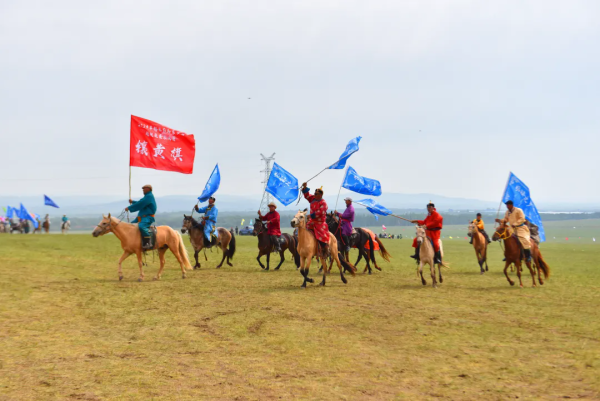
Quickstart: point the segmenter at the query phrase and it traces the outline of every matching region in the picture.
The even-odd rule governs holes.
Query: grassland
[[[446,258],[452,265],[441,288],[423,287],[415,274],[409,240],[385,240],[393,257],[392,263],[381,262],[384,271],[350,278],[346,286],[333,274],[324,289],[315,285],[301,291],[301,277],[289,260],[279,272],[263,272],[256,263],[256,239],[248,237],[239,238],[235,266],[213,269],[220,259],[214,252],[198,271],[191,272],[183,281],[170,254],[162,281],[137,283],[137,267],[133,259],[124,262],[125,281],[117,281],[116,263],[121,251],[114,235],[95,239],[91,235],[41,236],[1,235],[0,246],[0,399],[20,400],[47,399],[303,399],[556,399],[563,398],[598,399],[600,395],[600,244],[587,241],[543,244],[542,250],[552,269],[552,276],[542,288],[532,288],[527,278],[526,288],[510,287],[501,272],[501,254],[498,244],[490,247],[490,273],[480,277],[474,255],[467,241],[445,241]],[[151,278],[159,265],[149,257],[146,275]]]

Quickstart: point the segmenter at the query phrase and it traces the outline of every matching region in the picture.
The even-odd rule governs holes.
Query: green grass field
[[[215,268],[221,254],[209,253],[209,261],[183,279],[171,253],[161,282],[150,281],[159,266],[149,256],[145,282],[137,283],[138,272],[134,257],[124,263],[125,281],[118,282],[116,261],[122,252],[114,235],[93,239],[91,235],[45,236],[0,235],[0,399],[17,400],[60,399],[98,400],[103,399],[384,399],[552,399],[565,398],[596,399],[600,398],[600,244],[587,241],[543,244],[541,249],[553,272],[544,286],[533,289],[528,273],[524,277],[525,288],[510,287],[502,273],[501,251],[497,243],[490,246],[490,272],[481,277],[473,251],[467,241],[444,241],[446,258],[452,268],[444,272],[444,283],[437,289],[422,286],[409,257],[411,240],[384,240],[393,258],[391,263],[381,262],[384,271],[348,278],[349,284],[342,284],[337,273],[330,277],[325,288],[314,285],[301,289],[302,278],[289,260],[277,271],[263,272],[256,263],[256,238],[240,237],[233,267]],[[314,266],[310,276],[320,281]],[[549,231],[557,233],[563,228],[556,227]]]

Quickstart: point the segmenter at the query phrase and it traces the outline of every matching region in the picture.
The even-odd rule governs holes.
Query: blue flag
[[[347,170],[346,175],[343,182],[342,187],[358,193],[366,195],[379,196],[382,194],[380,182],[376,180],[360,176],[353,168],[349,166]]]
[[[46,195],[44,195],[44,203],[45,205],[57,208],[59,208],[59,206],[52,200]]]
[[[203,192],[198,199],[201,202],[205,202],[219,189],[221,177],[220,176],[220,172],[217,164],[207,182]]]
[[[13,218],[15,213],[15,209],[10,206],[7,206],[6,217],[9,218]]]
[[[265,190],[279,200],[282,204],[286,206],[290,204],[298,198],[298,179],[295,177],[275,162],[273,168],[271,171],[267,185]]]
[[[529,188],[517,177],[511,172],[509,178],[502,200],[503,204],[509,200],[512,200],[515,207],[518,207],[522,209],[527,220],[539,227],[539,233],[542,243],[546,240],[542,221],[538,211],[530,196]]]
[[[20,208],[21,206],[19,216],[21,219],[30,220],[33,224],[36,229],[38,228],[38,222],[31,216],[22,203],[20,204]]]
[[[393,212],[382,205],[377,203],[371,199],[364,199],[362,200],[354,201],[354,203],[360,204],[366,207],[368,211],[372,213],[373,214],[378,214],[384,216],[391,215],[392,213]]]
[[[336,163],[329,167],[329,169],[341,169],[345,168],[346,162],[349,157],[354,153],[359,150],[359,143],[361,138],[360,136],[353,139],[348,143],[346,148]]]

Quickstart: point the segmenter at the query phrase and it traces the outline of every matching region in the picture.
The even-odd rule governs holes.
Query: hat
[[[148,184],[149,185],[144,185],[142,188],[142,189],[147,188],[151,189],[149,190],[152,191],[152,186]]]
[[[509,201],[505,202],[505,205],[514,205],[513,201],[511,200],[507,200]]]
[[[270,202],[268,205],[269,207],[272,206],[276,208],[277,208],[277,206],[274,202]]]
[[[208,198],[210,199],[208,200],[213,199],[211,200],[216,201],[216,198],[212,196]]]
[[[347,197],[343,200],[346,201],[351,201],[352,203],[352,198],[351,197]]]
[[[481,213],[477,213],[477,216],[482,216]]]
[[[315,190],[315,194],[316,193],[318,192],[322,194],[324,193],[322,187],[323,189],[322,185],[321,187]]]
[[[427,207],[432,206],[430,207],[435,207],[434,203],[433,203],[430,201],[431,202],[427,204]]]

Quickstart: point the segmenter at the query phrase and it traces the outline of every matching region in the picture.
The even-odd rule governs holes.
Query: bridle
[[[256,224],[260,224],[260,231],[257,231],[255,226],[253,229],[257,237],[258,236],[264,233],[265,233],[265,228],[266,228],[263,222],[261,221],[256,221],[255,224],[256,227]]]
[[[503,240],[510,238],[511,234],[506,226],[504,226],[504,230],[501,234],[497,229],[495,233],[496,234],[498,235],[498,239]]]

